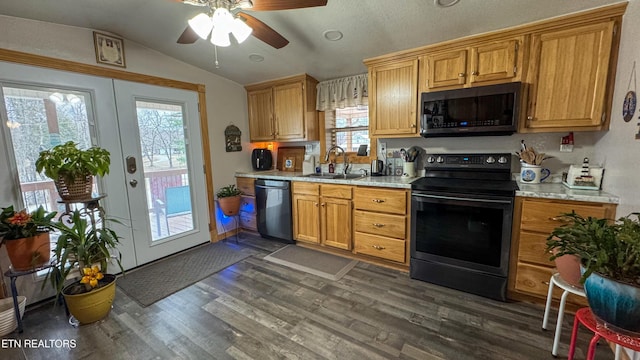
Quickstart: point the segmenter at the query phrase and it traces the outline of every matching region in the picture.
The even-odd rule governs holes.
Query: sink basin
[[[346,174],[324,173],[316,173],[312,174],[304,175],[304,177],[316,178],[321,179],[333,179],[338,180],[363,178],[364,176],[363,174],[359,174],[355,173],[351,174],[350,173]]]

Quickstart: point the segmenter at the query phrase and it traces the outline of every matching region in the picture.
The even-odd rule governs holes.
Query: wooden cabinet
[[[538,33],[532,35],[529,77],[528,81],[530,85],[529,102],[526,119],[521,127],[521,132],[600,130],[608,128],[607,87],[613,45],[615,21],[611,20],[594,24]]]
[[[609,204],[517,197],[515,203],[514,218],[509,279],[509,296],[517,299],[519,294],[535,298],[541,302],[546,299],[550,277],[555,272],[553,262],[549,261],[550,254],[546,252],[546,239],[554,228],[562,225],[559,215],[573,211],[585,217],[591,216],[595,217],[613,219],[615,215],[616,204]],[[577,305],[586,306],[585,298],[570,296],[569,301]],[[554,296],[558,300],[562,292],[557,287]]]
[[[354,221],[355,225],[354,238],[354,252],[357,253],[402,263],[408,263],[408,238],[409,234],[408,203],[408,192],[404,190],[357,187],[354,191]]]
[[[242,229],[257,231],[255,198],[255,190],[254,186],[255,180],[254,178],[238,177],[236,179],[236,186],[243,192],[239,215],[239,222]]]
[[[246,86],[247,94],[250,141],[311,141],[319,139],[316,105],[316,80],[306,74],[278,80]]]
[[[411,59],[402,59],[380,64],[369,66],[369,128],[370,136],[397,137],[418,135],[418,92],[417,88],[418,74],[418,61],[415,57]]]
[[[346,250],[350,250],[352,245],[352,205],[351,201],[352,187],[347,185],[320,184],[301,182],[293,182],[293,223],[294,239],[307,242],[329,246]]]
[[[456,49],[430,52],[420,57],[420,92],[481,85],[518,81],[521,79],[523,56],[518,52],[524,41],[524,36],[510,39],[498,40],[476,44]]]

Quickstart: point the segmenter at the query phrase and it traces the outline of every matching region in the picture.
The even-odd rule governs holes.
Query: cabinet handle
[[[542,281],[543,284],[548,286],[549,285],[549,281]]]
[[[380,227],[384,227],[385,225],[386,224],[377,223],[373,223],[373,226],[380,228]]]
[[[529,120],[533,120],[533,116],[528,116],[527,119]]]
[[[314,203],[315,207],[318,207],[318,203],[316,202]]]
[[[460,77],[464,77],[465,75],[465,73],[459,73],[458,76]]]
[[[416,128],[416,124],[411,124],[411,128]]]
[[[478,75],[478,72],[476,71],[474,71],[470,74],[474,75]]]
[[[378,199],[373,199],[372,201],[376,203],[382,203],[386,200]]]
[[[373,248],[377,250],[384,250],[385,248],[385,247],[378,245],[372,245]]]
[[[326,203],[322,203],[321,206],[324,207],[325,207]]]
[[[558,222],[567,223],[571,221],[571,220],[563,218],[555,217],[551,217],[547,219],[549,220]]]

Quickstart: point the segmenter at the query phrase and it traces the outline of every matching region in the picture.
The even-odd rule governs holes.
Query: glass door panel
[[[171,235],[179,234],[194,229],[193,219],[192,215],[193,211],[191,200],[192,196],[189,181],[187,155],[185,143],[185,126],[183,106],[179,104],[162,103],[155,101],[144,101],[136,100],[136,110],[142,160],[142,170],[144,174],[147,206],[151,211],[149,212],[152,241],[161,240]]]

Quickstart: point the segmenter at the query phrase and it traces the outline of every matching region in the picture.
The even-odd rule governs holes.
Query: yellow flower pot
[[[102,281],[108,282],[108,284],[101,287],[85,293],[71,294],[73,289],[85,285],[78,282],[69,285],[63,289],[63,295],[69,312],[82,324],[88,324],[105,318],[110,312],[112,303],[114,299],[116,290],[116,279],[115,275],[109,274],[105,274]]]

